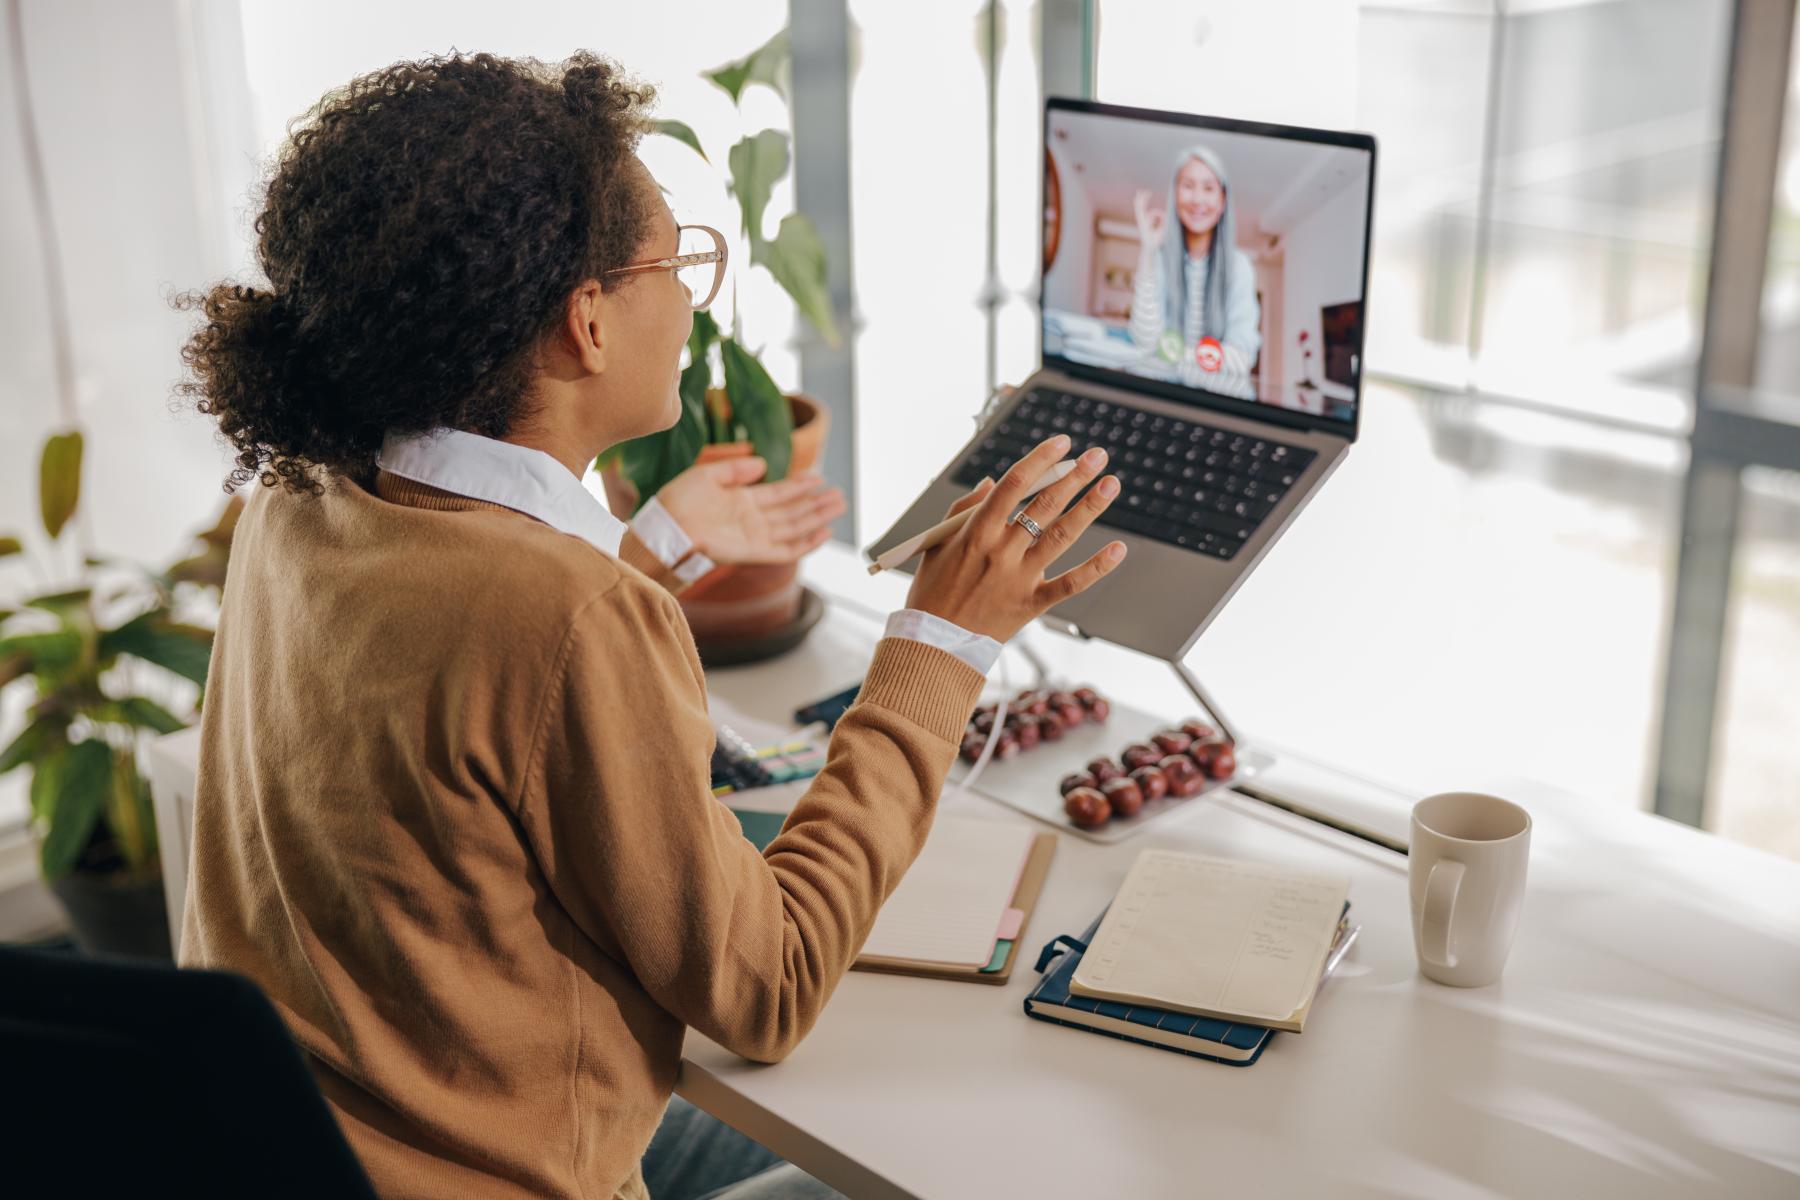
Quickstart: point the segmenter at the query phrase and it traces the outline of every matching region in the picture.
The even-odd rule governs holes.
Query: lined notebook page
[[[980,968],[989,964],[1002,918],[1015,893],[1035,837],[1033,828],[1008,823],[938,816],[921,854],[881,910],[861,955]]]
[[[1123,997],[1146,1004],[1256,1020],[1285,1020],[1302,1007],[1317,985],[1349,888],[1346,880],[1315,876],[1263,864],[1152,850],[1139,855],[1081,962],[1070,989],[1078,994]]]

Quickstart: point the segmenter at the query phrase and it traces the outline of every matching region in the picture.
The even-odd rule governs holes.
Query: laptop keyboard
[[[984,475],[997,478],[1045,438],[1067,432],[1078,452],[1090,446],[1102,446],[1109,453],[1108,471],[1120,479],[1121,492],[1097,523],[1227,560],[1232,559],[1317,455],[1314,451],[1201,423],[1161,416],[1128,406],[1042,388],[1028,392],[1010,414],[989,432],[955,474],[957,483],[972,488]]]

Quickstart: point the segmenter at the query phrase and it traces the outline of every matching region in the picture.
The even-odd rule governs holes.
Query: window
[[[1795,686],[1796,664],[1800,664],[1800,471],[1755,467],[1745,469],[1721,685],[1719,734],[1705,827],[1744,842],[1800,859],[1800,745],[1793,733],[1800,728],[1800,689]]]
[[[991,386],[1023,379],[1037,362],[1039,111],[1045,90],[1123,103],[1375,132],[1380,141],[1363,442],[1199,645],[1192,663],[1246,728],[1335,764],[1419,790],[1519,774],[1552,780],[1607,804],[1659,807],[1724,833],[1800,855],[1800,767],[1786,734],[1797,722],[1784,665],[1800,659],[1800,87],[1792,76],[1793,10],[1775,0],[1204,0],[1182,7],[1111,0],[956,0],[920,5],[824,0],[499,7],[471,0],[379,5],[323,0],[303,7],[242,4],[229,47],[202,45],[203,57],[239,54],[252,101],[243,138],[266,160],[294,116],[347,78],[393,61],[462,47],[555,60],[588,46],[659,86],[659,115],[688,121],[716,159],[744,130],[793,128],[787,100],[764,88],[746,92],[742,117],[699,72],[743,56],[799,14],[848,13],[848,46],[817,38],[796,52],[795,69],[850,73],[849,157],[830,147],[804,169],[841,173],[850,206],[854,373],[821,400],[855,408],[852,481],[858,541],[877,535],[964,440]],[[737,293],[720,299],[784,387],[801,387],[806,334],[783,292],[747,262],[723,171],[668,139],[650,138],[642,151],[683,217],[731,235]],[[1741,161],[1773,163],[1774,203],[1753,230],[1763,277],[1748,282],[1736,259],[1714,280],[1715,203],[1737,212],[1747,193],[1718,164],[1734,136],[1762,136]],[[1759,292],[1760,336],[1741,378],[1701,383],[1696,373],[1718,295]],[[248,262],[250,202],[183,204]],[[161,394],[162,365],[104,381],[108,397]],[[166,346],[181,322],[160,308],[139,345]],[[1761,21],[1733,63],[1733,22],[1741,11]],[[770,225],[797,205],[792,177],[775,189]],[[77,227],[103,226],[79,207],[94,190],[67,189]],[[188,459],[196,496],[210,495],[218,475]],[[161,280],[196,276],[189,257],[151,272]],[[75,278],[96,272],[65,232]],[[0,788],[0,825],[23,807]],[[1296,688],[1294,663],[1328,664]],[[1741,91],[1754,119],[1723,117]],[[236,119],[213,103],[207,121]]]
[[[1784,53],[1793,14],[1753,3],[1757,54],[1731,61],[1735,5],[1725,0],[1280,0],[1251,6],[1207,1],[1180,11],[1102,0],[1093,26],[1099,100],[1376,132],[1380,142],[1368,357],[1364,438],[1341,472],[1200,642],[1194,662],[1243,724],[1338,765],[1420,789],[1517,775],[1551,780],[1600,801],[1658,807],[1748,841],[1800,854],[1800,769],[1781,730],[1793,728],[1784,664],[1800,661],[1800,590],[1793,585],[1800,436],[1772,436],[1800,410],[1778,398],[1800,380],[1800,106]],[[1752,110],[1738,133],[1767,127],[1769,80],[1789,81],[1755,380],[1762,394],[1699,387],[1726,95],[1735,86]],[[1336,664],[1298,692],[1270,660]],[[1328,610],[1353,637],[1324,644],[1297,614]],[[1720,295],[1742,283],[1727,263]]]

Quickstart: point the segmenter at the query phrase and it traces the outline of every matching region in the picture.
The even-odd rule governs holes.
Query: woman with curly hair
[[[394,1197],[816,1195],[817,1183],[671,1096],[687,1027],[753,1060],[779,1061],[807,1034],[922,844],[962,729],[1002,639],[1118,564],[1122,544],[1048,580],[1044,572],[1119,490],[1109,476],[1063,511],[1104,464],[1099,451],[1029,505],[1041,539],[1008,519],[1029,482],[1070,448],[1058,437],[957,503],[979,511],[961,533],[926,557],[831,742],[828,764],[761,855],[708,788],[712,736],[701,669],[674,593],[713,562],[791,560],[820,542],[843,501],[812,478],[752,486],[763,465],[697,467],[675,479],[626,528],[578,482],[598,452],[675,420],[678,368],[696,302],[675,260],[681,231],[635,152],[650,92],[588,54],[556,66],[477,55],[395,64],[331,94],[298,124],[275,166],[257,227],[264,286],[223,285],[200,297],[185,389],[237,450],[232,483],[263,483],[238,526],[205,703],[183,962],[243,972],[275,1000],[378,1190]]]

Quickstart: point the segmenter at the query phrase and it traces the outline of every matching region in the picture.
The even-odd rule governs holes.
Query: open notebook
[[[1137,858],[1068,985],[1071,994],[1298,1032],[1302,1029],[1341,921],[1349,882],[1265,864],[1146,849]]]
[[[997,940],[1017,940],[1017,929],[1007,930],[1008,913],[1037,836],[1035,830],[1022,824],[938,816],[921,853],[881,911],[858,959],[886,959],[931,966],[973,969],[983,968],[992,960]]]
[[[999,985],[1007,983],[1057,845],[1056,835],[1022,825],[939,815],[918,859],[879,913],[874,929],[852,969]]]
[[[1056,837],[1023,824],[940,815],[935,820],[923,850],[881,910],[853,969],[995,984],[1007,983],[1056,846]],[[728,800],[748,839],[761,851],[777,836],[805,783],[733,793]]]

